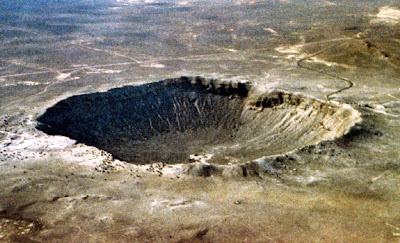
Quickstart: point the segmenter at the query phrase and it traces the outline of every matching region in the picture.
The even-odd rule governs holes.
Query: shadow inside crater
[[[37,128],[49,134],[67,136],[80,142],[108,151],[117,158],[134,163],[148,163],[161,161],[171,163],[181,162],[187,160],[190,154],[200,153],[208,147],[223,143],[231,139],[240,124],[240,115],[243,108],[243,99],[247,96],[249,88],[248,84],[222,84],[199,78],[195,79],[183,78],[168,80],[136,86],[129,86],[113,89],[103,93],[96,93],[74,96],[59,102],[54,106],[48,109],[39,119]]]

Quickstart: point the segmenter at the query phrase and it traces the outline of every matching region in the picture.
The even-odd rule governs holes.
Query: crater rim
[[[361,121],[361,117],[358,111],[349,105],[324,101],[298,93],[293,93],[278,89],[271,89],[263,90],[261,86],[235,81],[222,81],[217,79],[197,77],[184,77],[168,79],[160,81],[137,85],[126,86],[111,89],[105,92],[98,92],[80,95],[75,95],[60,101],[55,105],[49,108],[37,118],[37,123],[36,128],[50,135],[61,135],[66,136],[77,141],[77,143],[81,143],[98,148],[112,154],[114,158],[130,163],[137,164],[150,164],[162,162],[168,164],[187,164],[199,162],[206,164],[227,165],[231,164],[242,165],[257,161],[262,161],[262,158],[268,158],[280,156],[292,153],[307,146],[314,145],[324,141],[333,140],[346,134],[352,126]],[[54,129],[54,124],[48,124],[44,118],[49,111],[72,99],[87,98],[92,95],[96,95],[107,99],[113,96],[106,96],[110,92],[124,92],[124,89],[137,89],[143,87],[148,87],[153,88],[154,86],[166,87],[178,85],[178,89],[172,92],[179,92],[179,85],[191,86],[190,92],[182,91],[191,94],[197,88],[201,88],[201,94],[211,94],[220,98],[238,101],[235,107],[242,107],[239,118],[243,119],[243,113],[251,113],[252,119],[256,119],[258,113],[262,113],[266,110],[286,110],[291,113],[300,112],[309,109],[305,107],[314,106],[328,112],[324,117],[328,116],[333,119],[328,119],[322,118],[322,121],[326,120],[333,124],[326,124],[332,126],[333,132],[328,130],[321,138],[309,143],[276,153],[269,154],[257,152],[258,156],[250,156],[240,159],[237,163],[226,159],[222,163],[215,160],[204,158],[204,155],[211,154],[206,152],[190,152],[186,154],[186,160],[178,160],[173,162],[156,159],[151,159],[151,161],[141,162],[129,161],[102,147],[82,140],[75,136],[70,136],[63,131]],[[340,125],[341,129],[334,129],[335,121],[332,117],[338,118],[337,111],[343,116]],[[240,153],[251,153],[251,150],[247,150],[243,149],[235,153],[240,157]],[[183,100],[186,102],[192,98],[184,96]],[[193,103],[200,98],[194,97]],[[62,114],[62,110],[58,109],[58,114]],[[246,131],[252,131],[250,126]],[[222,154],[226,157],[229,152]],[[54,120],[59,120],[62,118],[58,117]],[[220,101],[225,105],[226,101]]]

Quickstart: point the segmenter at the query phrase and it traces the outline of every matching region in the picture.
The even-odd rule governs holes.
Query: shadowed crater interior
[[[264,156],[282,154],[325,140],[333,139],[344,134],[360,119],[357,111],[348,106],[330,104],[310,98],[281,91],[260,91],[245,83],[227,82],[197,77],[182,77],[148,84],[118,88],[101,93],[94,93],[74,96],[61,101],[49,108],[38,119],[37,128],[51,135],[64,135],[83,143],[108,151],[116,158],[138,164],[159,162],[172,163],[182,163],[190,161],[190,155],[203,155],[213,163],[241,163],[259,158]]]

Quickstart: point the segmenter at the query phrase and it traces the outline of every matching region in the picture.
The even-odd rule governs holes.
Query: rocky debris
[[[188,164],[179,164],[171,165],[163,163],[156,163],[148,165],[137,166],[133,164],[132,168],[136,168],[136,172],[141,171],[159,175],[160,176],[166,176],[172,178],[182,176],[207,177],[220,177],[233,178],[231,177],[242,178],[247,177],[252,178],[257,177],[262,178],[268,176],[280,177],[283,171],[296,170],[295,166],[297,163],[297,156],[293,154],[286,154],[288,155],[276,156],[271,156],[262,158],[246,163],[234,164],[230,163],[227,165],[215,164],[199,161],[194,161]]]
[[[31,242],[33,241],[28,238],[33,234],[34,234],[36,230],[38,230],[40,226],[37,223],[24,220],[20,219],[2,218],[0,218],[0,241],[3,242]]]
[[[212,175],[221,175],[222,171],[218,166],[210,164],[204,163],[192,163],[188,165],[187,165],[183,173],[189,175],[195,176],[208,177]]]

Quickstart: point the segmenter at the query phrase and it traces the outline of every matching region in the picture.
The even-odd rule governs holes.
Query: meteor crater
[[[194,156],[207,158],[209,163],[220,164],[234,163],[239,164],[255,160],[262,157],[285,154],[309,145],[313,145],[325,140],[332,140],[345,134],[356,123],[360,121],[359,112],[347,105],[330,103],[301,95],[278,90],[265,90],[247,83],[229,82],[198,77],[181,77],[147,84],[117,88],[104,92],[72,96],[57,103],[38,118],[37,128],[51,135],[62,135],[70,137],[78,142],[93,146],[111,153],[115,158],[137,164],[161,162],[172,164],[190,162]]]

